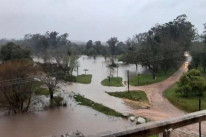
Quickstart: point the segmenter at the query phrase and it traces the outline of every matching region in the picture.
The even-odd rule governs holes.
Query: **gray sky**
[[[145,32],[157,23],[162,24],[172,20],[181,14],[185,14],[188,16],[188,20],[192,22],[201,34],[203,30],[203,24],[206,23],[206,0],[0,0],[0,38],[23,38],[25,34],[32,33],[39,33],[43,34],[47,31],[57,31],[61,33],[68,33],[71,40],[88,41],[88,39],[105,41],[112,36],[118,37],[118,39],[123,41],[137,33]]]

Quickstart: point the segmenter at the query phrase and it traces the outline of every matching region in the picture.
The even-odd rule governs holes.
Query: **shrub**
[[[205,91],[205,84],[204,80],[201,76],[200,71],[193,69],[183,75],[181,77],[178,83],[177,82],[178,86],[178,89],[175,91],[182,94],[183,96],[188,97],[189,95],[196,96],[202,96],[204,91]]]

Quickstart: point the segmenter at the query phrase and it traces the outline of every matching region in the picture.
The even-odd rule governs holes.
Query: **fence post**
[[[170,136],[172,129],[171,128],[169,129],[165,129],[165,131],[163,133],[163,137],[170,137]]]

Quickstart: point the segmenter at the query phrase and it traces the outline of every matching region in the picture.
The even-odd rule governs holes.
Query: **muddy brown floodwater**
[[[135,126],[135,124],[130,122],[126,119],[119,118],[113,117],[109,117],[92,109],[88,107],[76,105],[72,100],[68,100],[68,105],[66,108],[62,108],[37,112],[33,114],[26,114],[7,116],[0,115],[0,137],[34,137],[59,136],[68,132],[70,133],[78,130],[87,135],[93,135],[99,133],[124,129],[126,129],[132,126]],[[60,90],[69,93],[73,92],[75,93],[79,93],[92,100],[96,102],[101,103],[105,105],[122,113],[127,113],[132,112],[132,108],[124,104],[123,100],[108,95],[104,91],[122,91],[126,90],[126,87],[113,88],[111,87],[105,87],[101,85],[101,81],[109,75],[109,71],[107,67],[107,62],[105,62],[103,57],[98,57],[95,59],[84,56],[79,58],[79,74],[85,74],[84,69],[88,69],[87,74],[92,74],[92,83],[87,85],[83,84],[78,84],[60,83]],[[118,76],[122,77],[125,82],[127,79],[127,70],[130,70],[131,77],[137,74],[136,69],[134,65],[125,65],[121,64],[118,70]],[[140,66],[138,66],[138,73],[143,73],[144,69]],[[115,70],[111,73],[115,76],[117,75],[117,70]]]

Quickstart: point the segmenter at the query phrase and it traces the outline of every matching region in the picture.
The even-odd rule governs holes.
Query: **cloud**
[[[181,14],[187,14],[189,20],[198,28],[199,32],[203,32],[203,25],[206,21],[206,0],[133,0],[35,0],[31,1],[25,0],[0,0],[1,3],[0,8],[0,38],[23,38],[24,35],[28,33],[44,33],[47,31],[57,31],[61,33],[69,33],[70,39],[74,40],[87,41],[90,39],[95,40],[100,40],[105,41],[112,36],[117,36],[121,40],[125,40],[129,37],[135,34],[147,31],[149,29],[157,23],[161,24],[172,20]]]

